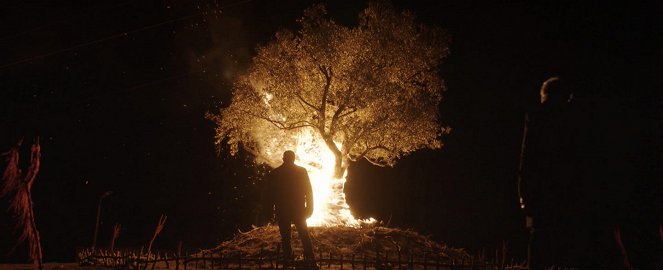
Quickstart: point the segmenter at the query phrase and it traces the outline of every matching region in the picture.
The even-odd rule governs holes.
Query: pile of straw
[[[431,259],[438,259],[442,262],[461,261],[467,261],[471,259],[470,255],[462,249],[452,248],[440,243],[435,242],[426,237],[414,231],[370,225],[366,225],[358,228],[342,226],[326,227],[310,227],[310,234],[316,254],[333,254],[337,256],[343,255],[346,259],[352,256],[359,258],[375,259],[377,255],[382,258],[396,258],[399,254],[404,259],[411,256],[419,258],[425,256]],[[259,257],[277,256],[277,251],[280,241],[278,226],[274,225],[268,225],[261,227],[255,227],[247,232],[239,232],[231,239],[222,243],[215,248],[204,252],[220,253],[224,256]],[[292,228],[293,249],[296,255],[303,251],[296,230]]]

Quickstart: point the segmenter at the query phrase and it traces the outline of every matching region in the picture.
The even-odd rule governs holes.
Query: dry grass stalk
[[[621,233],[621,229],[618,227],[613,230],[614,237],[620,249],[621,254],[622,253],[624,265],[625,265],[627,269],[632,269],[631,266],[629,257],[625,247],[622,240]]]
[[[121,224],[116,223],[113,228],[112,238],[110,244],[110,251],[113,252],[114,250],[115,243],[117,239],[119,236],[121,228]]]
[[[30,257],[34,264],[35,269],[42,269],[42,251],[39,233],[36,226],[31,195],[31,188],[34,183],[35,179],[40,167],[40,150],[39,139],[36,139],[34,144],[31,147],[30,164],[25,175],[19,167],[19,149],[22,144],[22,140],[18,142],[16,146],[7,152],[2,154],[6,156],[8,164],[2,176],[3,184],[0,190],[0,197],[10,197],[10,209],[17,218],[16,230],[21,232],[16,244],[16,247],[27,240],[29,244]]]
[[[166,216],[162,214],[157,225],[155,229],[155,231],[149,243],[147,251],[147,254],[150,254],[153,243],[156,238],[164,228],[167,217],[168,216]]]

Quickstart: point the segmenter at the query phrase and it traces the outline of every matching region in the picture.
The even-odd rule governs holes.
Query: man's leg
[[[314,256],[312,244],[309,233],[305,218],[299,218],[294,221],[300,238],[302,242],[303,251],[305,259],[310,260],[315,260]]]
[[[277,218],[281,239],[284,258],[286,261],[290,261],[292,259],[291,236],[291,219],[284,217],[277,217]]]

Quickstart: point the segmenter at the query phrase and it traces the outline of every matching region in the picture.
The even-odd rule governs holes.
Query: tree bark
[[[330,135],[323,135],[323,138],[327,146],[335,156],[334,173],[334,178],[338,179],[342,178],[345,170],[345,168],[347,168],[345,160],[343,156],[343,154],[338,148]]]

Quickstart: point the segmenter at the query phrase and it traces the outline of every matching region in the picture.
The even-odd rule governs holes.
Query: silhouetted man
[[[583,216],[581,207],[582,187],[578,182],[576,150],[576,116],[572,111],[572,101],[573,95],[568,85],[556,76],[545,81],[540,90],[541,105],[534,111],[527,114],[523,138],[519,175],[519,192],[521,208],[525,211],[528,228],[531,234],[530,245],[530,269],[543,269],[548,266],[569,267],[578,267],[587,246],[585,226],[582,226]]]
[[[267,179],[266,193],[268,201],[267,205],[271,211],[273,206],[276,211],[276,215],[282,240],[283,251],[287,262],[292,259],[291,238],[291,224],[294,223],[297,229],[300,238],[302,242],[304,256],[307,261],[312,261],[314,257],[312,246],[306,222],[306,219],[312,215],[314,205],[311,184],[306,169],[294,164],[296,154],[292,151],[285,151],[283,154],[283,164],[271,172]]]

